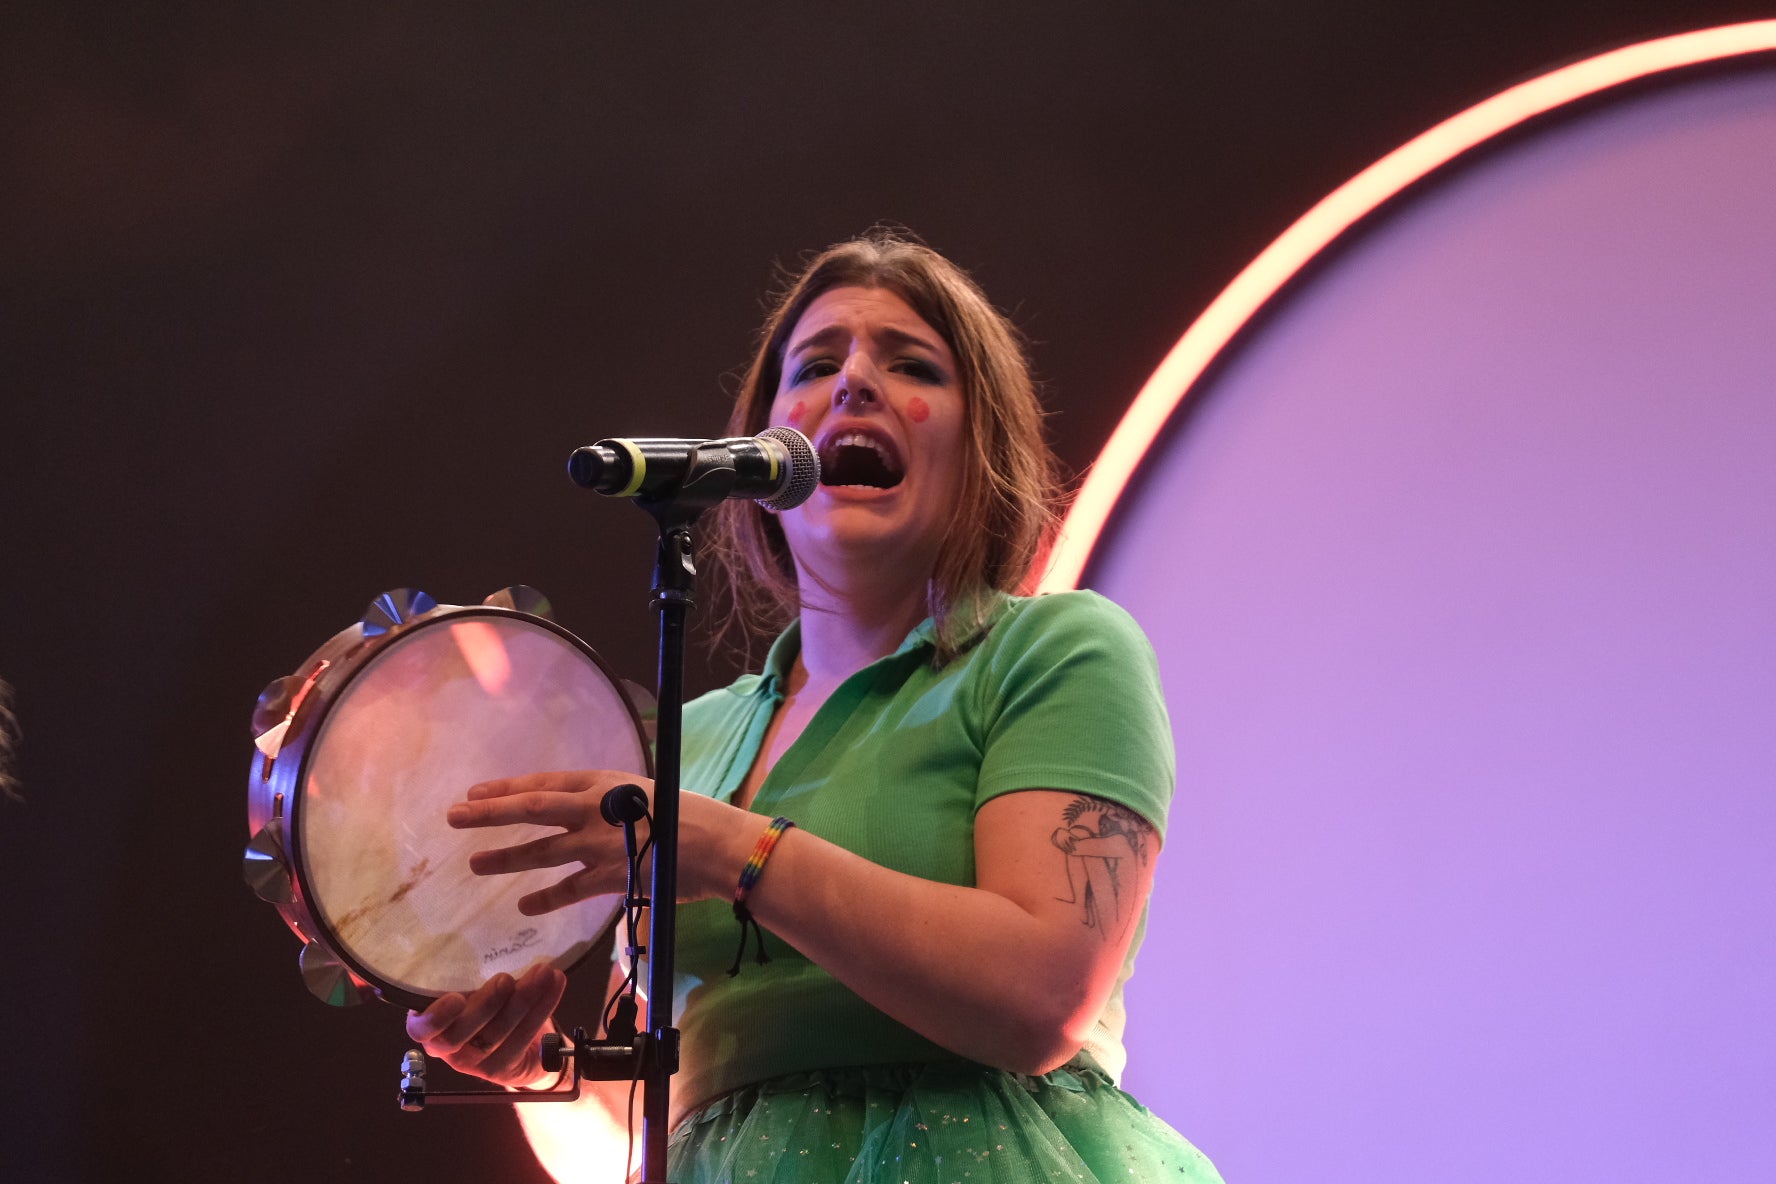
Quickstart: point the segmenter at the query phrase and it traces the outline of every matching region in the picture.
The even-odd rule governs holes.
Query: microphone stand
[[[725,453],[706,466],[696,466],[687,479],[671,492],[634,497],[635,503],[655,518],[659,528],[652,605],[659,614],[659,652],[652,837],[654,857],[647,943],[648,1003],[645,1030],[634,1038],[644,1084],[642,1184],[665,1184],[670,1116],[670,1077],[678,1069],[680,1032],[672,1024],[679,846],[679,823],[685,621],[694,601],[696,568],[692,526],[705,511],[734,495],[742,481],[741,466],[731,453]],[[779,510],[805,501],[818,483],[819,463],[807,439],[789,428],[770,428],[760,435],[787,449],[781,485],[762,504]],[[582,483],[570,459],[570,476]]]
[[[636,499],[659,525],[652,605],[659,614],[658,692],[652,834],[653,854],[647,946],[648,987],[645,1054],[642,1065],[644,1087],[642,1184],[666,1184],[666,1150],[670,1118],[670,1077],[678,1069],[679,1033],[672,1025],[679,842],[679,821],[685,622],[694,601],[696,567],[691,525],[715,499]]]

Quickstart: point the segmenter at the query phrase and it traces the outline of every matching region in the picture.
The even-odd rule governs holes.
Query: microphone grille
[[[820,461],[811,443],[801,432],[785,427],[771,427],[760,433],[758,439],[772,441],[781,446],[785,454],[783,481],[776,492],[767,498],[757,499],[764,508],[773,512],[779,512],[799,506],[811,497],[819,485]]]

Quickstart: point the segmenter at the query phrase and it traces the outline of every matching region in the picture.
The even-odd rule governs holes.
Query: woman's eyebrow
[[[816,331],[790,345],[784,356],[792,356],[816,347],[827,347],[850,338],[853,332],[845,326],[835,324]],[[889,326],[882,326],[876,331],[876,335],[887,344],[897,347],[908,345],[916,346],[934,353],[940,352],[939,347],[926,335]]]
[[[850,337],[849,331],[842,326],[834,324],[810,334],[799,341],[792,343],[786,351],[785,356],[797,354],[814,347],[826,345]]]
[[[916,346],[935,354],[940,352],[940,348],[931,338],[918,333],[885,326],[879,331],[879,335],[888,343],[899,346],[906,345]]]

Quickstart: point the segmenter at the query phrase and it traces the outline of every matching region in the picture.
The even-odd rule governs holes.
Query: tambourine
[[[469,872],[468,854],[491,844],[487,833],[448,828],[445,811],[478,781],[550,770],[602,768],[651,772],[651,752],[637,706],[591,648],[547,618],[547,602],[531,589],[513,587],[474,607],[439,605],[423,592],[403,589],[376,598],[360,621],[333,637],[289,676],[276,680],[262,693],[252,721],[255,747],[249,778],[246,879],[302,940],[301,973],[311,992],[332,1005],[354,1005],[371,994],[416,1009],[447,992],[472,990],[500,971],[516,974],[541,959],[568,970],[590,950],[620,910],[620,896],[601,896],[535,918],[520,914],[516,901],[568,874],[562,867],[485,877]]]

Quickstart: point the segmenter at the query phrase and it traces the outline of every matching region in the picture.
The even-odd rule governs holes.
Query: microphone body
[[[800,505],[812,495],[819,482],[819,459],[807,438],[792,429],[774,426],[757,436],[708,440],[611,438],[574,450],[569,461],[569,477],[577,484],[606,495],[635,497],[641,500],[709,505],[731,497],[758,500],[767,510],[780,511]]]

